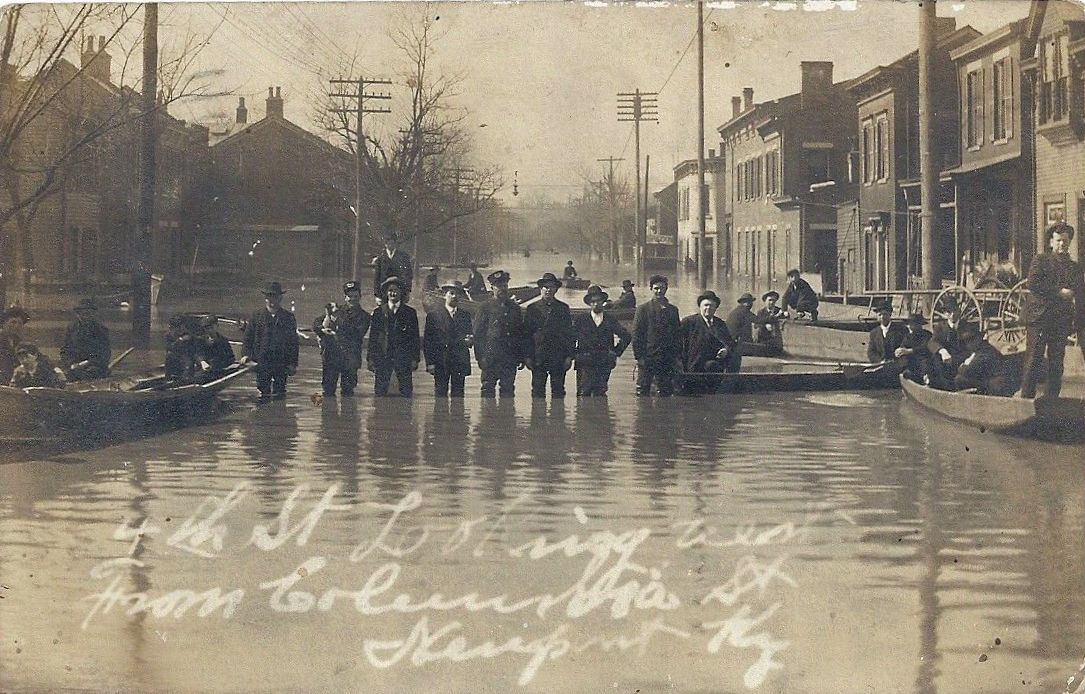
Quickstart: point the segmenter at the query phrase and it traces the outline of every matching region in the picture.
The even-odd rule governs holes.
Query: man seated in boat
[[[566,265],[563,272],[563,279],[567,280],[570,279],[574,279],[578,277],[577,269],[576,271],[572,260],[569,260]]]
[[[867,361],[873,363],[887,362],[896,359],[896,350],[903,344],[907,331],[903,326],[892,322],[892,305],[886,301],[877,306],[876,310],[879,323],[869,333],[867,344]]]
[[[65,380],[62,372],[53,366],[46,356],[40,353],[36,345],[29,343],[21,343],[16,351],[19,362],[19,366],[15,368],[10,384],[12,387],[21,388],[38,387],[64,389]]]
[[[97,302],[92,298],[85,298],[75,308],[76,319],[67,328],[60,354],[63,368],[68,381],[80,381],[107,377],[109,373],[109,364],[111,352],[109,331],[97,318]]]
[[[968,354],[960,337],[961,311],[959,306],[954,300],[948,299],[948,315],[935,313],[933,317],[932,336],[929,349],[933,356],[933,368],[932,377],[936,386],[948,388],[952,383],[958,368]]]
[[[959,329],[962,342],[967,353],[959,368],[953,382],[957,391],[972,390],[980,394],[999,396],[1011,396],[1016,391],[1020,376],[1016,360],[1007,358],[985,339],[978,324],[974,323],[962,323]]]
[[[472,262],[469,266],[470,270],[469,276],[463,286],[469,297],[476,297],[487,292],[485,280],[479,271],[476,263]]]
[[[615,309],[626,308],[636,308],[636,298],[633,290],[634,284],[631,280],[626,279],[622,281],[622,292],[616,301],[608,303],[607,308]]]
[[[439,266],[432,266],[428,268],[428,272],[423,281],[423,290],[430,291],[437,291],[440,287],[440,283],[438,275],[439,270]]]
[[[731,365],[734,372],[739,372],[741,363],[742,353],[741,344],[752,344],[754,340],[753,336],[756,316],[752,311],[754,296],[748,292],[741,295],[737,301],[737,305],[728,315],[726,319],[727,328],[732,338],[736,342],[736,347],[730,357]]]
[[[774,290],[770,290],[761,297],[765,305],[757,312],[755,323],[757,330],[755,338],[757,343],[781,346],[781,336],[779,330],[779,323],[785,316],[785,312],[777,304],[780,298],[780,294]]]
[[[784,309],[795,312],[792,317],[799,318],[809,314],[811,320],[817,321],[819,301],[817,294],[807,282],[801,278],[801,273],[797,268],[787,271],[788,285],[783,296]]]
[[[197,371],[196,338],[198,331],[198,323],[191,316],[184,314],[178,314],[171,317],[165,337],[166,350],[164,369],[166,377],[172,380],[190,381]]]
[[[927,320],[922,314],[914,313],[907,318],[906,330],[900,346],[895,349],[893,353],[905,377],[917,383],[931,384],[932,356],[928,346],[932,336],[931,332],[922,327],[927,324]]]
[[[739,367],[733,362],[736,344],[725,322],[715,315],[721,301],[713,291],[709,290],[702,293],[697,299],[698,313],[683,318],[680,325],[680,354],[683,370],[686,374],[697,374],[731,372],[737,373]],[[707,391],[711,386],[707,383],[698,383],[695,379],[687,378],[682,391],[687,394],[694,394]]]
[[[206,383],[217,379],[236,361],[235,354],[227,338],[218,331],[218,321],[216,315],[207,315],[200,320],[199,331],[195,340],[195,353],[199,370],[196,375],[198,381]]]
[[[16,368],[19,364],[17,349],[22,340],[22,336],[25,325],[29,320],[29,315],[21,306],[12,306],[4,311],[0,320],[0,384],[6,385],[10,382]]]

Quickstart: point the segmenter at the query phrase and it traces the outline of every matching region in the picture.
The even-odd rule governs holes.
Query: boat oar
[[[866,368],[881,367],[895,360],[887,360],[879,362],[849,362],[841,361],[789,360],[782,360],[777,362],[784,365],[834,367],[841,369],[847,367]]]
[[[110,362],[109,361],[108,367],[111,371],[115,367],[124,359],[131,353],[135,350],[135,347],[130,347]]]

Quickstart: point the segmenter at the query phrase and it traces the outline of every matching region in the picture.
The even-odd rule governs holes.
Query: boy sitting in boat
[[[216,315],[207,315],[200,320],[199,331],[194,341],[195,355],[199,370],[196,378],[201,382],[209,382],[221,376],[236,360],[234,352],[228,340],[217,329],[218,321]]]
[[[1020,376],[1016,361],[1005,357],[985,339],[979,326],[975,323],[961,323],[959,329],[960,338],[968,354],[959,367],[954,380],[954,388],[959,391],[970,390],[980,394],[1010,397],[1016,391]]]
[[[905,377],[917,383],[931,384],[933,369],[932,356],[928,346],[932,336],[931,332],[921,327],[928,322],[922,314],[914,313],[909,316],[906,325],[906,332],[903,336],[900,346],[895,349],[893,353],[902,368]]]
[[[192,379],[197,369],[197,362],[195,340],[194,336],[197,331],[194,317],[183,314],[171,316],[169,323],[168,330],[165,336],[166,350],[164,369],[167,378],[177,380],[188,381]]]
[[[89,380],[108,377],[111,351],[109,330],[97,319],[97,302],[92,298],[82,299],[74,309],[76,320],[70,324],[66,332],[61,350],[61,359],[69,381]]]
[[[21,343],[16,351],[20,365],[15,368],[11,381],[11,386],[21,388],[40,387],[62,389],[65,384],[63,373],[52,365],[48,358],[40,353],[36,345],[29,343]]]
[[[780,294],[774,290],[770,290],[761,297],[765,305],[756,313],[756,322],[757,328],[756,341],[760,344],[776,345],[782,348],[782,341],[779,329],[779,323],[785,316],[784,310],[776,304],[780,298]]]

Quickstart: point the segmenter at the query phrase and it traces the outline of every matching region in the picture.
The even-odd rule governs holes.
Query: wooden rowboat
[[[897,371],[890,365],[855,364],[829,370],[793,372],[696,373],[681,373],[680,378],[685,390],[692,392],[737,393],[808,391],[839,391],[889,389],[897,387]]]
[[[589,279],[581,278],[570,278],[561,280],[566,289],[575,290],[586,290],[591,285],[591,281]]]
[[[1030,399],[992,396],[939,390],[900,378],[902,387],[909,400],[923,407],[951,419],[978,427],[982,430],[1044,438],[1078,439],[1085,435],[1085,400],[1076,398]]]
[[[139,379],[116,380],[112,379],[73,383],[67,389],[0,387],[0,410],[5,416],[0,428],[0,438],[10,441],[57,441],[79,436],[112,435],[167,427],[188,417],[210,411],[214,396],[251,369],[235,363],[215,380],[207,383],[178,384],[160,375]]]
[[[510,287],[510,297],[519,304],[523,304],[541,295],[539,286],[524,285],[526,286]],[[440,290],[422,290],[422,296],[423,308],[426,313],[444,306],[444,293]],[[475,307],[494,297],[491,291],[482,293],[473,293],[460,301],[459,307],[473,314]]]
[[[635,315],[635,307],[621,307],[619,308],[609,308],[605,309],[606,314],[612,316],[621,322],[632,322]],[[591,307],[571,307],[571,313],[574,319],[579,315],[583,314],[585,315],[591,312]]]

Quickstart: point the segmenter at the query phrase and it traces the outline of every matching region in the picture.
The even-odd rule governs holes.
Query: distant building
[[[697,189],[698,177],[698,163],[696,159],[683,161],[674,168],[674,177],[677,199],[677,252],[679,261],[699,261],[700,227],[697,211],[698,200],[703,199],[705,212],[705,249],[708,268],[718,268],[722,261],[720,240],[725,238],[724,222],[725,212],[725,159],[717,155],[714,149],[710,149],[706,158],[704,174],[705,179],[704,198],[698,195]]]
[[[1078,232],[1071,245],[1071,256],[1080,261],[1085,259],[1081,237],[1085,230],[1085,9],[1079,3],[1062,0],[1033,1],[1028,22],[1032,35],[1033,54],[1021,63],[1032,86],[1035,150],[1036,239],[1038,248],[1045,248],[1044,232],[1047,226],[1058,221],[1065,221],[1075,226]]]
[[[201,264],[206,267],[241,271],[261,276],[280,278],[332,277],[350,274],[354,231],[353,203],[354,188],[352,155],[285,119],[281,88],[268,89],[265,118],[250,124],[244,100],[240,98],[234,125],[216,130],[211,148],[210,184],[216,195],[208,204],[208,221],[199,235]],[[372,246],[365,256],[375,256],[380,243],[369,239]]]
[[[655,200],[654,216],[650,214],[645,255],[645,268],[673,271],[677,269],[678,227],[678,202],[677,181],[652,194]]]
[[[732,99],[732,118],[718,128],[727,169],[725,233],[731,242],[725,262],[735,280],[754,291],[781,286],[790,268],[799,268],[824,289],[836,289],[837,266],[837,204],[853,197],[847,175],[848,153],[855,145],[855,101],[846,91],[846,83],[834,83],[832,62],[802,62],[801,92],[773,101],[754,104],[752,88],[743,89],[743,96]]]

